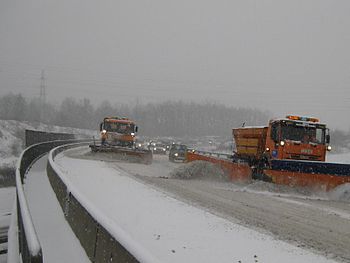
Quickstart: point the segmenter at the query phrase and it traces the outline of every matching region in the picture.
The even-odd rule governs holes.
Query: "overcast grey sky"
[[[113,103],[124,102],[148,102],[178,99],[197,101],[211,100],[231,106],[258,108],[271,111],[276,118],[289,113],[317,116],[332,128],[350,129],[350,0],[158,0],[126,1],[58,0],[0,0],[0,95],[10,92],[20,92],[26,97],[31,98],[39,95],[40,73],[43,68],[46,74],[48,100],[58,102],[67,95],[77,98],[87,97],[95,104],[107,99]]]

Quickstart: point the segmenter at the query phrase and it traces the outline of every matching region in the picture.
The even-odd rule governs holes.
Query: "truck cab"
[[[260,164],[273,159],[320,161],[324,162],[327,150],[332,150],[329,144],[330,140],[329,132],[325,124],[321,124],[318,119],[314,118],[289,115],[285,118],[270,120],[268,127],[242,127],[233,129],[233,135],[236,146],[236,156],[241,159],[246,160],[252,165]]]
[[[103,144],[107,144],[117,146],[121,146],[132,147],[136,140],[136,135],[138,128],[132,120],[126,118],[112,117],[106,117],[100,124],[101,140]]]
[[[288,159],[297,160],[320,161],[325,161],[327,150],[331,150],[329,144],[330,140],[329,131],[325,124],[321,124],[318,119],[314,118],[289,115],[282,119],[270,120],[267,132],[265,148],[265,154],[272,159]]]

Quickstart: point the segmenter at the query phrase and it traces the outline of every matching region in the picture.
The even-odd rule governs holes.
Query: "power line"
[[[45,104],[46,102],[46,90],[45,75],[45,71],[43,70],[41,71],[40,86],[40,102],[41,100],[42,104]]]

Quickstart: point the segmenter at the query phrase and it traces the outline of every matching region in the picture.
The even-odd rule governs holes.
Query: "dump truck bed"
[[[265,149],[265,145],[268,127],[244,127],[240,128],[234,128],[232,131],[236,146],[236,151],[238,156],[245,158],[256,159],[260,159]]]

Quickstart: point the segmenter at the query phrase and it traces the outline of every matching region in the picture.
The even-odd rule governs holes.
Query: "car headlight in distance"
[[[282,140],[280,143],[281,146],[284,146],[285,144],[284,140],[283,142]]]
[[[157,150],[157,148],[154,148],[154,150]]]
[[[138,147],[141,147],[142,145],[143,144],[138,144]]]
[[[136,133],[131,133],[131,136],[134,136],[135,134]]]
[[[166,151],[165,147],[164,149],[163,147],[163,151]]]
[[[176,153],[173,155],[177,157],[178,155],[178,153]]]
[[[332,148],[329,144],[327,147],[327,151],[331,151]]]

